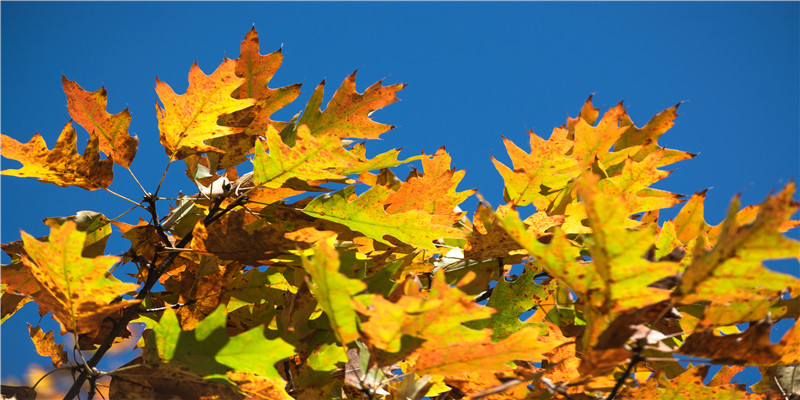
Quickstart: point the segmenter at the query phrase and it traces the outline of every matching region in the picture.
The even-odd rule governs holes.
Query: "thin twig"
[[[174,155],[173,153],[168,161],[158,185],[153,195],[155,197],[157,196],[163,183],[171,164],[174,160]]]
[[[135,181],[142,191],[144,195],[148,195],[148,193],[132,171],[128,165],[126,168],[129,172]]]
[[[614,399],[618,392],[622,387],[630,375],[636,365],[640,362],[645,360],[645,358],[642,354],[643,349],[646,342],[644,339],[640,339],[636,344],[634,349],[634,353],[627,367],[622,376],[618,378],[614,387],[609,395],[605,400],[610,400]]]
[[[92,368],[96,366],[113,344],[114,340],[128,323],[137,316],[139,310],[137,305],[124,309],[123,316],[115,321],[112,329],[87,363]],[[136,297],[137,300],[143,300],[149,295],[152,288],[161,276],[171,265],[179,253],[171,251],[159,266],[154,263],[148,264],[148,277]],[[203,223],[207,226],[221,217],[238,205],[236,201],[220,211],[220,207],[222,199],[218,199],[210,209],[209,214],[203,219]],[[79,395],[82,386],[93,372],[84,368],[75,380],[63,400],[70,400]],[[181,248],[191,242],[193,236],[191,232],[184,236],[175,247]],[[158,219],[154,209],[155,196],[147,196],[153,199],[153,212],[157,224]],[[167,240],[164,245],[170,244]]]
[[[141,207],[141,204],[134,201],[126,197],[111,190],[107,188],[102,188],[109,193],[127,201],[133,204],[135,204],[139,207]]]
[[[109,221],[115,221],[127,214],[136,209],[137,208],[141,207],[140,203],[139,205],[138,203],[137,205],[131,208],[123,213],[112,219]]]

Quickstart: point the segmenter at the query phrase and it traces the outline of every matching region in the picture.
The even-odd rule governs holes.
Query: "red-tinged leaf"
[[[432,215],[424,211],[415,210],[394,214],[387,214],[383,207],[391,191],[383,186],[376,186],[352,200],[354,188],[350,186],[329,196],[316,198],[304,208],[303,212],[313,217],[319,218],[342,224],[379,242],[386,244],[392,244],[384,238],[390,236],[413,246],[430,250],[437,250],[433,241],[442,238],[450,238],[455,239],[465,237],[462,232],[449,226],[433,224]]]
[[[245,109],[224,117],[223,120],[225,125],[246,128],[245,134],[251,135],[260,134],[267,129],[268,125],[276,125],[280,130],[284,124],[269,120],[271,114],[295,100],[299,93],[300,83],[275,89],[268,87],[271,80],[281,65],[283,57],[281,50],[265,55],[260,55],[258,34],[253,27],[246,35],[241,44],[239,57],[236,61],[236,75],[245,79],[243,83],[233,92],[233,97],[239,99],[258,99],[257,103],[253,107]]]
[[[695,367],[672,379],[668,380],[662,377],[649,379],[635,388],[625,387],[618,397],[621,400],[645,400],[658,399],[671,400],[694,399],[725,400],[740,400],[761,398],[730,385],[709,387],[703,384],[704,377],[708,369]]]
[[[164,107],[156,106],[159,123],[160,141],[171,160],[178,160],[194,154],[212,151],[223,152],[225,151],[203,143],[208,140],[242,132],[242,128],[225,127],[218,124],[219,117],[251,106],[255,103],[256,99],[234,99],[230,94],[243,83],[245,79],[235,76],[236,61],[225,59],[215,72],[206,76],[194,62],[189,73],[189,86],[185,94],[178,95],[165,83],[157,79],[156,90]]]
[[[800,242],[790,239],[779,232],[780,228],[798,208],[798,203],[791,198],[795,190],[794,184],[790,183],[777,195],[768,197],[760,206],[758,217],[751,223],[744,225],[740,224],[736,217],[739,206],[738,196],[733,200],[714,246],[711,250],[695,249],[692,261],[685,271],[680,284],[675,290],[673,299],[686,303],[690,303],[706,300],[718,302],[736,302],[744,300],[769,299],[777,300],[785,289],[790,289],[796,296],[800,282],[796,277],[771,271],[762,264],[764,260],[787,258],[797,258],[800,253]]]
[[[683,354],[711,359],[715,363],[768,366],[777,365],[791,365],[800,363],[800,324],[795,320],[794,326],[786,332],[778,344],[773,345],[770,340],[771,323],[767,321],[761,321],[752,325],[742,333],[723,336],[716,336],[713,331],[703,331],[694,333],[688,337],[678,351]]]
[[[248,265],[264,265],[271,264],[270,259],[274,258],[291,250],[305,249],[311,247],[308,243],[291,240],[285,237],[286,231],[274,224],[265,224],[242,208],[231,212],[223,218],[207,226],[201,222],[194,226],[191,248],[202,254],[212,255],[224,260],[233,260]]]
[[[407,85],[401,84],[383,86],[381,80],[368,88],[360,95],[356,90],[355,82],[356,71],[344,80],[341,86],[334,94],[325,111],[321,110],[325,80],[317,86],[296,126],[307,125],[315,137],[328,134],[340,138],[354,138],[377,139],[383,133],[394,128],[394,126],[378,123],[370,119],[372,112],[382,108],[398,100],[395,94]]]
[[[286,126],[286,122],[272,121],[271,115],[296,99],[299,94],[300,83],[275,89],[267,86],[281,65],[283,56],[281,50],[265,55],[260,55],[258,35],[254,27],[246,35],[241,44],[240,56],[236,61],[236,75],[246,80],[231,95],[237,99],[258,99],[254,105],[221,117],[219,121],[221,125],[245,129],[241,132],[213,140],[207,143],[226,152],[224,154],[210,153],[209,157],[220,170],[246,161],[245,155],[253,153],[257,135],[263,135],[271,124],[280,131]]]
[[[558,340],[547,338],[546,334],[554,330],[560,332],[555,325],[550,324],[544,329],[537,327],[527,327],[496,343],[492,342],[490,336],[470,341],[429,341],[420,349],[409,357],[413,359],[413,371],[419,375],[433,374],[446,375],[456,375],[469,372],[498,371],[512,369],[505,363],[515,360],[540,360],[548,358],[543,354],[551,351],[570,340],[562,337]]]
[[[441,273],[433,278],[430,292],[427,298],[411,296],[403,296],[397,302],[392,302],[378,295],[368,295],[353,303],[359,312],[369,316],[369,320],[361,324],[361,330],[366,336],[370,345],[394,354],[402,349],[401,339],[405,335],[439,344],[463,341],[467,342],[491,340],[491,331],[470,329],[461,324],[465,322],[490,318],[493,309],[476,304],[471,296],[467,295],[457,288],[450,287],[444,281]]]
[[[386,204],[386,212],[390,214],[400,213],[412,210],[424,210],[434,215],[433,222],[442,225],[451,225],[462,217],[462,213],[457,213],[453,210],[467,198],[476,192],[475,190],[456,192],[456,188],[464,175],[464,171],[458,171],[450,168],[451,159],[442,146],[431,158],[423,157],[422,160],[424,175],[414,172],[402,183],[398,189],[387,197]]]
[[[41,288],[35,299],[42,310],[52,312],[55,319],[61,323],[63,330],[80,334],[91,332],[99,328],[104,318],[118,310],[138,303],[138,300],[125,300],[113,302],[121,295],[136,289],[138,285],[121,282],[107,273],[111,266],[118,261],[118,257],[104,256],[84,259],[81,255],[86,234],[77,230],[75,222],[67,221],[60,227],[52,228],[48,242],[41,242],[21,231],[27,255],[21,259]]]
[[[22,168],[14,170],[3,170],[2,175],[36,178],[43,182],[51,183],[61,186],[76,186],[88,190],[94,190],[108,187],[113,179],[113,162],[111,158],[107,158],[101,161],[98,148],[98,138],[94,136],[90,137],[83,155],[77,155],[77,135],[70,122],[65,125],[52,151],[48,149],[44,140],[37,132],[28,143],[22,144],[7,136],[1,134],[2,142],[2,156],[19,161],[23,164]]]
[[[114,162],[124,167],[129,167],[137,152],[139,140],[137,136],[131,136],[128,131],[131,119],[130,113],[127,108],[119,113],[112,115],[107,112],[107,93],[104,87],[94,92],[87,92],[76,83],[62,76],[63,89],[67,97],[68,109],[71,117],[92,135],[98,137],[100,150],[108,156],[112,158]]]
[[[69,362],[67,354],[64,350],[64,344],[56,344],[53,331],[44,333],[39,326],[34,327],[29,324],[28,323],[29,333],[38,354],[45,357],[50,357],[54,366],[59,367]]]

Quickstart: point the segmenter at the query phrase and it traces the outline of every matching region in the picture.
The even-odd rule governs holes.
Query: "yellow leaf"
[[[21,233],[27,255],[22,257],[23,263],[40,287],[38,294],[34,297],[41,310],[53,313],[54,318],[60,322],[63,330],[80,334],[91,332],[100,328],[104,318],[118,310],[137,303],[137,300],[123,300],[114,302],[120,295],[135,290],[138,285],[121,282],[108,274],[108,270],[119,258],[111,256],[101,256],[93,258],[83,258],[81,254],[87,233],[78,231],[73,221],[66,221],[62,226],[51,228],[48,242],[41,242],[24,232]]]
[[[207,140],[218,138],[242,132],[242,128],[225,127],[218,124],[217,120],[223,115],[235,112],[255,104],[256,99],[234,99],[231,95],[245,80],[235,75],[236,62],[226,58],[212,75],[205,75],[195,62],[189,71],[189,86],[185,94],[177,95],[169,85],[157,79],[156,90],[164,107],[157,106],[157,115],[159,122],[160,140],[171,160],[178,160],[194,154],[212,151],[221,152],[225,151],[203,143]]]
[[[77,154],[76,133],[70,122],[66,124],[52,151],[48,150],[47,146],[43,138],[37,132],[28,143],[22,144],[7,136],[1,134],[2,142],[2,156],[19,161],[23,164],[22,168],[14,170],[3,170],[1,174],[22,177],[34,177],[41,181],[62,186],[76,186],[89,190],[94,190],[108,187],[113,179],[113,164],[111,158],[99,160],[98,139],[95,135],[91,137],[82,156]]]

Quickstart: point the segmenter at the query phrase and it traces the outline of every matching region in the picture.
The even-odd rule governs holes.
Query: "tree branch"
[[[115,339],[125,326],[140,313],[138,304],[126,308],[121,318],[116,321],[108,335],[87,363],[89,368],[93,369],[100,361],[113,344]],[[150,293],[153,287],[160,277],[169,267],[173,262],[180,252],[170,252],[158,267],[153,263],[147,263],[148,275],[144,285],[136,296],[136,300],[144,300]],[[214,201],[209,213],[203,220],[204,225],[209,225],[220,218],[231,210],[245,201],[245,197],[237,199],[224,209],[220,210],[223,197],[217,197]],[[93,372],[81,366],[81,370],[63,400],[70,400],[78,396],[83,385],[89,377],[94,376]],[[145,196],[145,201],[149,203],[148,209],[153,217],[153,223],[159,231],[164,245],[170,245],[168,238],[160,227],[159,221],[155,208],[155,196]],[[173,247],[182,248],[192,241],[192,233],[190,232]]]

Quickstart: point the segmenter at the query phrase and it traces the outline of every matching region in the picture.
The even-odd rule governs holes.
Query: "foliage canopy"
[[[703,218],[704,191],[688,198],[651,187],[670,174],[662,168],[695,155],[659,146],[658,139],[674,124],[677,104],[637,128],[620,103],[601,115],[588,98],[579,113],[544,139],[530,131],[530,152],[503,138],[513,166],[492,159],[505,184],[504,204],[495,208],[482,201],[470,222],[458,205],[476,192],[457,188],[465,173],[455,169],[445,149],[401,160],[397,149],[368,158],[364,144],[394,128],[371,120],[369,114],[396,101],[403,84],[384,86],[380,81],[358,94],[354,74],[347,77],[322,111],[324,80],[315,90],[302,114],[285,123],[271,117],[299,95],[299,84],[275,89],[268,86],[283,60],[280,51],[261,56],[255,28],[245,35],[238,60],[226,59],[208,76],[193,64],[186,93],[177,95],[166,82],[156,81],[159,138],[171,163],[182,162],[199,193],[178,198],[168,215],[158,214],[161,184],[134,205],[146,217],[133,226],[91,210],[46,220],[51,234],[37,239],[23,232],[21,241],[2,245],[13,262],[2,267],[2,321],[30,301],[61,324],[62,334],[73,334],[80,357],[71,359],[52,333],[30,325],[29,333],[39,353],[77,377],[66,397],[103,390],[110,399],[203,398],[327,399],[332,398],[451,399],[465,397],[499,399],[595,398],[773,398],[800,389],[772,384],[773,371],[800,363],[800,280],[765,268],[762,261],[799,257],[800,244],[783,234],[800,223],[790,217],[798,209],[793,182],[757,205],[742,208],[735,197],[723,223],[711,227]],[[114,164],[129,170],[140,140],[129,134],[130,112],[108,114],[106,89],[90,92],[63,77],[71,119],[51,151],[37,133],[26,145],[2,135],[2,156],[20,161],[23,168],[1,172],[64,186],[110,190]],[[94,367],[110,349],[129,336],[128,324],[144,324],[140,356],[115,371],[99,371]],[[766,378],[749,393],[730,380],[745,365],[759,366]],[[130,250],[116,256],[103,255],[116,230],[130,242]],[[771,325],[784,318],[796,323],[776,345],[769,341]],[[82,156],[77,152],[73,120],[91,135]],[[401,180],[390,168],[421,159],[422,167]],[[112,274],[121,263],[132,263],[139,271],[124,282]],[[682,204],[676,218],[659,223],[659,210]],[[4,394],[30,395],[32,388],[3,386]],[[709,364],[725,366],[705,384]],[[686,356],[700,357],[702,366],[686,366]],[[111,378],[107,390],[96,383]]]

